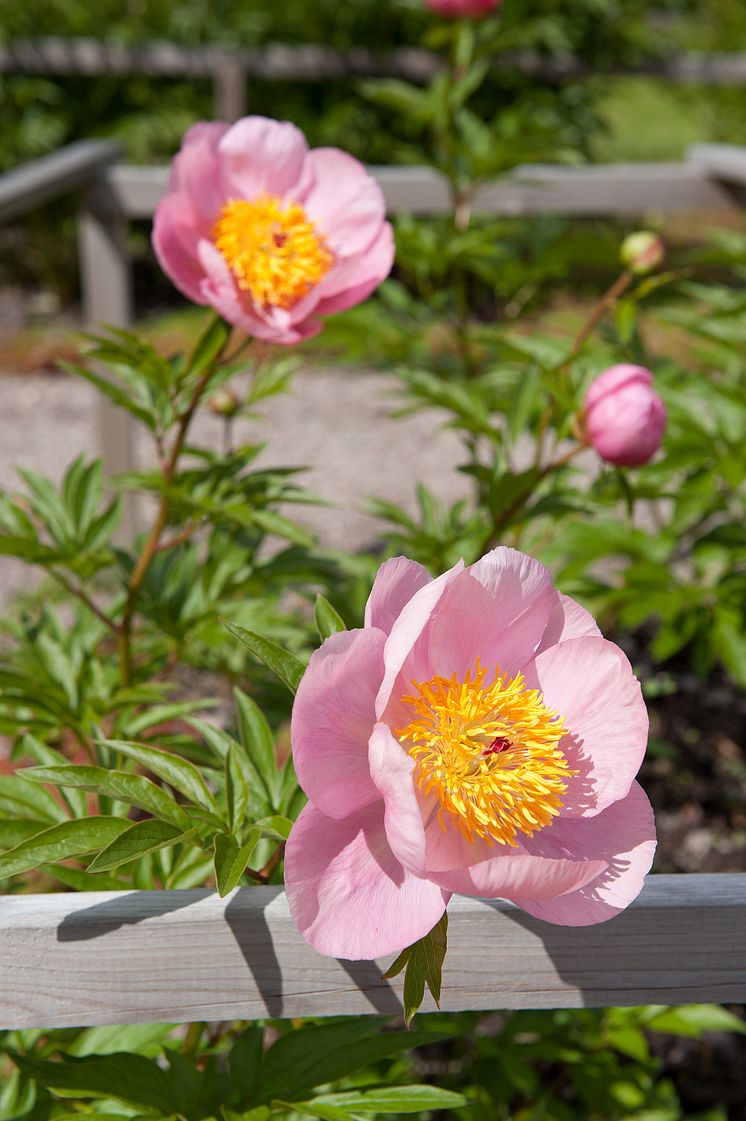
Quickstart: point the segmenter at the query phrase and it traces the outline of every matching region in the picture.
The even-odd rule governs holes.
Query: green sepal
[[[438,1008],[440,1001],[443,963],[446,955],[448,918],[445,910],[442,917],[429,933],[410,946],[404,949],[383,975],[385,979],[394,978],[404,969],[403,1001],[405,1022],[408,1027],[423,1001],[426,984]]]

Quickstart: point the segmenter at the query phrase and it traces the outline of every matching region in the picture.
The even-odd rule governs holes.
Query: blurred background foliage
[[[398,47],[424,45],[432,22],[419,0],[356,0],[352,3],[256,0],[239,4],[193,0],[175,5],[168,0],[88,3],[83,0],[36,0],[24,5],[3,4],[0,14],[0,40],[77,35],[120,44],[138,44],[160,39],[187,46],[218,44],[230,47],[254,47],[271,42],[316,43],[342,50],[360,45],[382,54]],[[122,140],[131,161],[159,161],[173,153],[187,124],[212,113],[210,80],[157,80],[141,76],[99,78],[30,76],[12,73],[0,77],[0,92],[5,112],[0,147],[0,170],[84,136],[113,136]],[[502,108],[527,102],[565,132],[584,155],[672,154],[691,138],[704,139],[702,125],[713,138],[739,138],[744,116],[743,90],[689,90],[647,80],[594,77],[568,82],[539,81],[495,67],[480,92],[480,103]],[[530,48],[547,58],[573,54],[592,71],[622,68],[674,49],[735,50],[746,43],[746,13],[738,0],[623,0],[530,0],[506,6],[501,17],[505,40],[515,49]],[[399,139],[389,114],[361,97],[354,81],[281,83],[257,81],[250,84],[251,111],[294,120],[306,133],[312,145],[336,143],[369,162],[391,162],[391,144]],[[656,114],[637,115],[632,110],[652,89],[660,96]]]

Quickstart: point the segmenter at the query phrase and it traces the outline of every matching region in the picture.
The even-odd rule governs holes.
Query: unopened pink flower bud
[[[483,16],[497,9],[501,4],[503,0],[427,0],[428,7],[438,15],[450,18],[466,17],[477,18]]]
[[[662,401],[652,388],[652,374],[645,367],[629,364],[619,364],[608,369],[592,382],[586,394],[584,402],[584,426],[587,439],[602,459],[618,466],[637,466],[648,462],[660,447],[666,424],[666,410]]]
[[[660,267],[665,257],[665,244],[659,236],[648,231],[637,231],[626,237],[621,246],[620,254],[622,262],[635,274],[644,275],[651,272]]]

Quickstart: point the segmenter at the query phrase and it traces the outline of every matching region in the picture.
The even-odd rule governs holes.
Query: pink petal
[[[549,708],[560,712],[571,732],[559,744],[572,769],[580,773],[570,781],[562,816],[593,816],[626,795],[642,761],[647,743],[648,717],[640,686],[625,655],[615,644],[597,636],[571,639],[541,653],[525,672],[527,687],[540,689]]]
[[[507,617],[515,618],[548,587],[553,586],[550,572],[539,562],[529,556],[509,547],[499,546],[468,568],[469,573],[476,579],[494,596],[498,598]]]
[[[366,251],[353,257],[338,260],[329,273],[318,286],[319,300],[317,309],[318,314],[325,315],[339,312],[355,305],[363,300],[380,285],[390,272],[394,262],[395,248],[392,227],[385,222],[377,239]]]
[[[428,662],[427,678],[437,674],[448,678],[454,674],[462,680],[468,670],[475,670],[477,658],[488,671],[487,681],[492,682],[495,669],[498,665],[502,673],[512,677],[532,659],[540,642],[558,595],[550,584],[539,587],[531,600],[522,599],[512,590],[493,592],[475,579],[470,568],[451,582],[419,645],[424,649],[415,652]]]
[[[340,821],[328,818],[309,803],[301,813],[288,839],[285,857],[285,886],[291,914],[305,940],[322,954],[356,960],[373,958],[398,952],[429,932],[443,914],[449,895],[434,884],[410,875],[393,856],[384,832],[382,806],[378,803]]]
[[[384,655],[385,669],[384,676],[376,702],[376,712],[378,719],[386,708],[396,681],[404,664],[438,604],[447,587],[457,574],[463,571],[463,562],[459,561],[452,568],[419,589],[406,604],[393,626],[386,644]]]
[[[386,635],[374,627],[337,633],[328,638],[312,656],[299,686],[292,713],[291,732],[294,762],[300,784],[314,805],[329,818],[342,818],[381,798],[371,778],[368,762],[368,745],[375,719],[375,699],[383,672],[383,651]]]
[[[177,193],[185,199],[189,199],[198,209],[206,221],[212,223],[226,197],[217,146],[230,127],[223,122],[199,122],[189,129],[183,138],[181,149],[172,162],[168,191]]]
[[[384,801],[384,825],[389,845],[399,861],[413,874],[422,874],[425,866],[425,821],[432,799],[427,803],[417,795],[413,780],[415,762],[396,739],[385,724],[377,724],[370,738],[369,749],[370,775]]]
[[[637,897],[642,888],[645,876],[651,867],[656,847],[654,817],[649,801],[639,785],[635,781],[626,796],[594,818],[562,822],[562,831],[569,843],[594,853],[607,863],[606,870],[577,890],[554,899],[519,898],[515,900],[523,909],[538,918],[561,925],[580,926],[603,922],[615,916]]]
[[[192,209],[179,194],[169,194],[162,199],[157,208],[154,218],[152,238],[153,247],[160,266],[180,291],[189,299],[199,304],[208,303],[202,293],[201,284],[205,273],[198,259],[197,248],[200,234],[194,224]]]
[[[378,236],[385,218],[385,201],[380,187],[362,164],[347,153],[335,148],[322,148],[309,151],[308,161],[313,170],[314,182],[301,201],[307,214],[318,226],[335,254],[347,257],[367,250]]]
[[[233,124],[221,139],[218,148],[222,175],[233,198],[252,199],[266,191],[270,196],[281,197],[294,188],[302,176],[308,149],[303,133],[294,125],[257,116],[248,116]]]
[[[423,566],[402,556],[386,560],[378,570],[365,610],[365,627],[374,626],[388,633],[404,607],[417,591],[431,581],[431,576]]]
[[[544,899],[574,891],[597,878],[608,867],[604,860],[579,860],[546,858],[511,849],[505,852],[505,846],[494,846],[503,850],[489,859],[463,867],[438,872],[428,871],[427,876],[447,890],[485,898],[505,898],[520,902],[523,898]],[[439,828],[436,822],[430,829]]]
[[[572,638],[585,637],[602,637],[601,632],[591,614],[571,597],[559,593],[559,601],[554,605],[537,653]]]

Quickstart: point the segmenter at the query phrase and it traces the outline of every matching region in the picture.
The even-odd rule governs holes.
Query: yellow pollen
[[[518,832],[529,836],[548,825],[559,812],[569,777],[574,775],[557,743],[568,731],[559,715],[545,706],[541,692],[526,688],[522,673],[508,680],[497,668],[491,685],[485,685],[486,671],[477,659],[475,672],[468,671],[464,681],[436,676],[426,682],[412,682],[417,694],[401,698],[414,709],[415,718],[395,733],[417,763],[415,777],[423,792],[433,794],[439,803],[438,820],[445,830],[446,814],[469,842],[480,839],[516,847]]]
[[[255,302],[270,307],[290,308],[319,282],[332,266],[334,258],[323,237],[307,217],[302,206],[297,203],[282,204],[281,200],[265,193],[252,200],[230,199],[223,205],[213,230],[214,243],[232,270],[239,288],[249,292]]]

